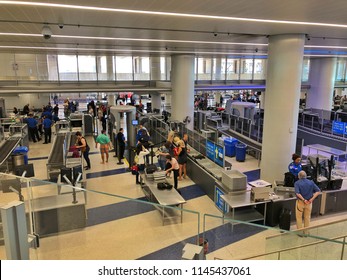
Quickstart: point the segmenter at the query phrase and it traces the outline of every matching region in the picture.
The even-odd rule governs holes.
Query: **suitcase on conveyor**
[[[291,218],[291,211],[285,208],[281,211],[279,218],[279,225],[280,229],[287,230],[289,231],[290,230]]]

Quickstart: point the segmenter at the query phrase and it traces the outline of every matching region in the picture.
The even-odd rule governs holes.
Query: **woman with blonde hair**
[[[184,174],[183,178],[186,178],[187,172],[186,173],[187,155],[187,148],[186,150],[185,142],[182,140],[179,141],[178,150],[178,154],[179,172],[179,176],[178,180],[182,180],[182,176],[183,172]]]

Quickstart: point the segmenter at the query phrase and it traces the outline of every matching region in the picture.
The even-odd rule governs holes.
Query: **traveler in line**
[[[145,146],[140,143],[140,144],[137,145],[136,150],[136,154],[138,158],[138,162],[137,163],[138,167],[138,171],[144,171],[145,165],[145,156],[149,154],[149,152],[145,147]],[[139,177],[139,172],[137,172],[136,177],[136,184],[140,184]]]
[[[167,162],[168,163],[172,164],[170,168],[166,170],[166,174],[168,174],[172,171],[173,171],[174,177],[174,187],[180,194],[180,191],[178,189],[178,183],[179,169],[179,165],[176,159],[170,155],[168,155],[166,156]]]
[[[87,170],[89,170],[91,167],[90,159],[89,158],[89,154],[90,148],[88,144],[87,143],[86,139],[82,136],[81,132],[76,132],[77,139],[76,142],[76,148],[78,148],[80,149],[87,164],[88,165],[84,168]]]
[[[125,137],[123,132],[124,132],[123,128],[120,128],[118,133],[117,134],[118,152],[118,163],[116,163],[120,165],[125,163],[121,161],[124,157],[124,154],[126,143]]]
[[[297,197],[296,206],[296,219],[297,229],[305,228],[309,227],[311,216],[312,207],[312,203],[315,199],[321,192],[318,186],[311,180],[307,180],[307,175],[305,171],[300,171],[298,175],[299,180],[294,183],[295,192]],[[308,232],[304,230],[304,233],[307,234]],[[303,220],[304,218],[304,226],[303,224]]]
[[[111,146],[111,142],[110,139],[106,133],[106,130],[102,130],[100,135],[98,135],[95,141],[95,147],[96,149],[99,143],[100,145],[100,149],[101,157],[102,161],[101,164],[107,163],[109,158],[109,150]]]
[[[186,168],[187,160],[187,150],[185,144],[186,143],[182,140],[180,140],[178,147],[178,154],[179,172],[179,179],[177,180],[182,180],[182,174],[185,179],[187,174]],[[184,176],[183,174],[184,172]]]

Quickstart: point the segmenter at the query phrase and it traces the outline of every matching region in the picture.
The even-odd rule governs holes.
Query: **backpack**
[[[133,165],[131,168],[131,172],[133,175],[137,175],[138,171],[138,166],[137,165]]]

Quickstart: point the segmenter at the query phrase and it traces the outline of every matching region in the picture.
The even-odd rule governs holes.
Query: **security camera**
[[[58,28],[63,29],[64,28],[64,24],[62,23],[61,23],[57,25],[60,27]]]
[[[214,36],[217,36],[219,34],[215,33],[214,32]]]
[[[50,39],[52,35],[52,32],[49,26],[43,26],[42,30],[42,34],[45,39]]]

